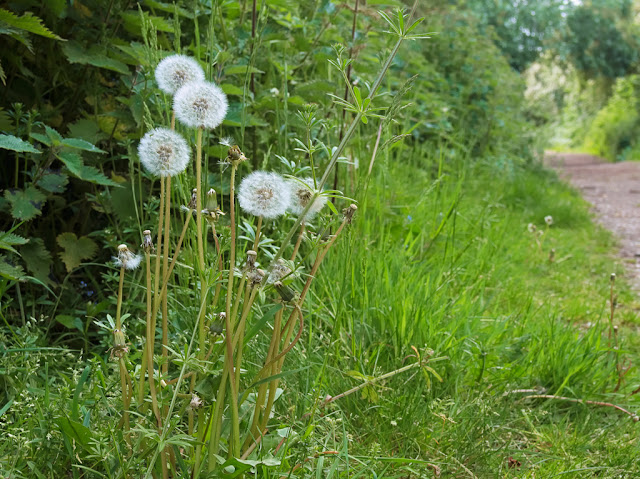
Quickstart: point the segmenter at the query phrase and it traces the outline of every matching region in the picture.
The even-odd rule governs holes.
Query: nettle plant
[[[229,182],[229,192],[223,196],[208,188],[203,170],[203,132],[211,133],[224,121],[228,106],[226,96],[216,84],[207,81],[197,60],[181,55],[169,55],[158,64],[155,74],[159,88],[174,98],[170,127],[156,127],[145,133],[137,150],[143,167],[160,180],[158,223],[143,232],[140,254],[121,244],[114,259],[120,270],[116,314],[99,324],[114,335],[110,356],[117,363],[122,401],[121,429],[131,459],[120,464],[128,470],[145,469],[145,478],[160,473],[164,478],[177,475],[187,461],[193,478],[203,474],[233,478],[258,465],[278,467],[282,444],[295,433],[284,427],[281,444],[266,450],[264,439],[277,398],[284,392],[280,387],[286,356],[300,340],[305,324],[305,299],[324,259],[353,218],[358,207],[338,191],[323,188],[359,124],[373,117],[384,118],[371,103],[403,39],[425,37],[410,33],[422,20],[405,26],[405,14],[399,11],[395,20],[384,14],[398,39],[365,97],[348,82],[352,103],[340,99],[340,104],[355,115],[338,146],[331,148],[310,135],[318,121],[311,106],[298,112],[308,131],[307,142],[299,142],[309,162],[300,178],[269,171],[253,171],[238,182],[238,167],[247,160],[243,152],[227,138],[220,141],[229,148],[222,165]],[[195,293],[198,303],[186,344],[169,344],[169,338],[179,336],[169,329],[169,294],[176,276],[175,267],[184,260],[179,254],[193,243],[192,264],[180,264],[193,273]],[[124,329],[131,316],[126,313],[125,280],[128,270],[144,268],[146,299],[146,336],[140,355],[133,355]],[[191,199],[180,207],[184,221],[179,235],[172,234],[172,178],[182,174],[191,162],[192,148],[195,152],[195,178],[180,178],[193,186]],[[258,366],[243,361],[247,343],[266,330],[271,337]],[[266,228],[281,232],[281,245],[260,242]],[[329,160],[321,175],[314,161],[316,151],[323,151]],[[342,59],[338,48],[338,60],[331,62],[347,79],[348,60]],[[176,120],[196,140],[192,146],[176,129]],[[309,235],[306,227],[312,219],[319,234]],[[345,203],[341,215],[329,199]],[[279,219],[283,214],[296,219],[286,231],[287,221]],[[203,393],[202,383],[212,385]],[[251,232],[240,240],[239,232]],[[162,343],[155,344],[158,332]]]

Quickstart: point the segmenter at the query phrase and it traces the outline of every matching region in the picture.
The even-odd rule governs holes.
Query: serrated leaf
[[[59,40],[65,40],[52,32],[42,24],[43,20],[29,12],[26,13],[20,17],[14,13],[0,7],[0,21],[10,26],[24,31],[48,38]]]
[[[52,145],[52,141],[45,135],[33,132],[28,135],[33,138],[39,142],[45,144],[46,146],[50,146]]]
[[[8,258],[4,255],[0,255],[0,276],[12,280],[20,280],[24,278],[24,272],[23,268],[19,265],[15,265],[9,262]]]
[[[52,193],[60,193],[64,191],[68,182],[68,175],[58,172],[46,172],[37,181],[36,185],[41,188]]]
[[[44,241],[40,238],[34,238],[27,244],[20,248],[20,252],[28,270],[32,273],[35,278],[46,284],[53,284],[49,276],[52,263],[52,256],[45,246]]]
[[[68,42],[63,47],[63,51],[67,57],[68,61],[72,63],[86,64],[114,71],[125,74],[129,73],[129,69],[126,64],[107,56],[101,48],[96,46],[92,47],[88,50],[85,50],[81,45],[76,42]]]
[[[92,240],[85,236],[79,238],[73,233],[68,232],[58,235],[56,240],[59,246],[64,249],[64,252],[58,253],[65,265],[67,272],[70,272],[81,264],[82,260],[91,259],[95,254],[97,250],[97,244]]]
[[[46,199],[45,195],[36,188],[32,186],[30,186],[24,190],[6,190],[4,195],[11,205],[11,213],[14,218],[23,221],[27,221],[32,219],[36,216],[40,214],[45,200]]]
[[[40,154],[41,152],[28,142],[25,141],[17,137],[10,135],[0,134],[0,148],[1,148],[18,152],[27,152]]]
[[[78,149],[91,152],[102,153],[106,153],[106,152],[96,147],[96,146],[85,140],[77,138],[67,138],[62,141],[62,145],[71,148]]]
[[[29,242],[27,239],[13,233],[9,232],[0,232],[0,249],[8,250],[12,252],[17,253],[17,251],[11,246],[18,245],[23,245]]]
[[[107,177],[95,167],[85,165],[81,156],[73,152],[61,152],[56,155],[65,165],[71,174],[82,180],[97,184],[108,186],[119,186],[117,183]]]
[[[52,142],[54,146],[58,145],[62,143],[63,139],[62,135],[56,130],[46,125],[45,126],[45,132],[47,136]]]

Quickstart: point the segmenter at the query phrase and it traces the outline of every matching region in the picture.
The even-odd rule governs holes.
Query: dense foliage
[[[15,477],[154,477],[241,477],[416,477],[509,474],[522,470],[542,476],[598,467],[604,477],[638,473],[637,437],[627,416],[590,410],[583,404],[521,400],[522,391],[622,402],[636,408],[637,368],[627,363],[637,345],[632,336],[621,333],[615,350],[603,306],[609,293],[609,237],[594,229],[579,198],[534,162],[532,119],[549,120],[522,103],[525,83],[516,71],[533,62],[552,38],[565,2],[537,2],[540,21],[523,16],[529,2],[453,2],[437,0],[420,1],[415,17],[426,18],[409,33],[408,7],[395,0],[332,2],[194,0],[179,2],[82,1],[8,2],[0,8],[1,68],[0,152],[5,161],[0,202],[0,434],[0,474]],[[256,221],[238,215],[237,260],[231,254],[229,147],[231,137],[249,160],[236,165],[239,179],[260,168],[300,177],[323,172],[338,150],[326,187],[332,199],[318,219],[307,223],[290,288],[300,291],[329,237],[343,220],[338,212],[355,200],[359,213],[334,244],[303,305],[304,329],[281,370],[257,382],[280,307],[273,289],[260,292],[247,308],[255,315],[246,334],[240,401],[228,400],[220,425],[221,451],[202,469],[201,445],[211,442],[191,393],[199,393],[207,411],[214,409],[224,376],[222,301],[207,304],[202,286],[224,288],[235,267],[240,282],[246,253],[258,237]],[[143,351],[149,342],[147,288],[143,270],[125,273],[111,261],[122,242],[137,250],[147,229],[155,230],[162,212],[162,182],[142,169],[137,148],[141,137],[154,127],[171,125],[171,97],[160,91],[153,74],[160,60],[175,52],[195,58],[227,95],[230,109],[220,128],[203,134],[202,190],[216,189],[209,199],[226,213],[217,222],[221,251],[212,236],[205,242],[212,265],[218,253],[230,265],[206,277],[198,263],[198,234],[188,229],[167,294],[167,345],[149,384],[158,384],[160,410],[172,410],[163,430],[154,429],[151,399],[128,408],[120,379],[128,374],[144,385]],[[262,414],[268,430],[241,456],[232,452],[233,425],[249,421],[263,384],[278,394],[272,414]],[[192,166],[171,181],[170,241],[176,243],[186,217],[197,170]],[[259,241],[259,261],[269,264],[297,218],[289,214],[264,224]],[[210,331],[196,361],[189,356],[202,317]],[[127,343],[113,343],[121,305],[125,313]],[[615,284],[622,304],[616,314],[631,321],[630,295]],[[178,124],[177,129],[193,145],[198,144],[198,132]],[[367,98],[380,72],[387,73],[373,101]],[[633,96],[633,81],[614,90],[623,99]],[[395,53],[398,32],[403,30],[407,39]],[[197,380],[180,382],[187,368]],[[605,437],[613,425],[619,435]]]

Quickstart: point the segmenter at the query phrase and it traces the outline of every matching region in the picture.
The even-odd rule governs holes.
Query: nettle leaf
[[[18,152],[28,152],[33,153],[40,154],[41,152],[28,142],[25,141],[17,137],[10,135],[0,134],[0,148],[1,148]]]
[[[46,199],[46,196],[36,188],[32,186],[30,186],[24,190],[6,190],[4,195],[11,205],[11,213],[14,218],[23,221],[28,221],[41,214],[44,203]]]
[[[19,17],[19,16],[14,13],[0,7],[0,21],[12,27],[32,33],[44,37],[59,40],[65,40],[52,32],[42,24],[42,19],[34,15],[30,11]]]
[[[78,149],[91,152],[102,153],[106,153],[106,152],[96,147],[96,146],[85,140],[77,138],[69,138],[63,140],[61,144],[64,146],[71,148]]]
[[[27,244],[29,240],[13,233],[9,232],[0,232],[0,249],[2,249],[17,253],[17,251],[11,246],[18,245],[23,245]]]
[[[53,283],[49,277],[51,266],[53,261],[51,253],[47,249],[44,244],[44,241],[40,238],[33,238],[25,245],[20,248],[21,255],[26,264],[27,269],[32,273],[35,278],[46,284],[51,284]]]
[[[79,154],[72,152],[61,152],[56,155],[65,165],[71,174],[82,180],[106,186],[120,186],[115,182],[107,177],[95,167],[85,165],[82,158]]]
[[[54,193],[60,193],[64,192],[68,183],[68,175],[58,172],[46,172],[39,178],[37,182],[37,186],[49,192]]]
[[[92,240],[85,236],[79,238],[73,233],[68,232],[58,235],[57,240],[58,245],[65,250],[59,254],[60,258],[64,262],[67,272],[70,272],[81,264],[82,260],[90,259],[96,254],[97,248],[97,244]]]
[[[8,258],[4,255],[0,255],[0,276],[12,280],[22,280],[25,275],[23,268],[19,265],[15,265],[10,262]]]
[[[87,50],[85,50],[78,42],[67,42],[62,48],[69,62],[72,63],[86,64],[118,72],[118,73],[127,74],[129,73],[129,69],[127,65],[115,59],[108,57],[100,47],[94,46]]]

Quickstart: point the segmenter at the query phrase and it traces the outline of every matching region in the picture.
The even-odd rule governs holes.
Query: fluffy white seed
[[[118,245],[118,256],[113,258],[116,265],[121,268],[123,267],[128,270],[135,270],[140,264],[142,259],[140,255],[135,254],[131,252],[125,244]]]
[[[315,192],[313,178],[308,177],[302,180],[307,186],[295,180],[289,180],[288,183],[291,190],[291,204],[289,208],[291,212],[297,215],[300,215],[309,203],[312,197]],[[309,219],[316,215],[327,203],[327,196],[318,196],[313,202],[306,215],[305,214],[305,219]]]
[[[225,118],[228,108],[228,103],[227,98],[223,91],[213,83],[201,81],[187,83],[177,91],[174,97],[174,108],[175,114],[178,120],[185,125],[192,128],[201,128],[213,129],[220,125]]]
[[[157,128],[146,133],[140,142],[138,149],[140,160],[144,167],[151,173],[157,176],[174,176],[179,174],[185,170],[188,165],[191,151],[185,139],[179,134],[174,131],[164,128]]]
[[[291,198],[289,189],[284,179],[279,174],[262,171],[256,171],[244,178],[239,187],[238,192],[238,200],[241,208],[245,211],[255,216],[261,216],[267,219],[273,219],[283,214],[290,205]]]
[[[155,72],[155,77],[159,88],[168,94],[176,94],[177,90],[187,83],[196,81],[200,82],[205,80],[205,75],[203,70],[195,59],[182,55],[172,55],[163,59],[158,65]]]

